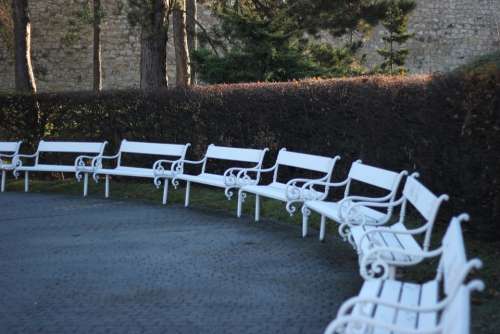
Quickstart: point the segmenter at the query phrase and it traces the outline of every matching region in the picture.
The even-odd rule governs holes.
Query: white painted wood
[[[17,152],[19,148],[20,142],[8,141],[0,141],[0,152],[11,153],[17,153]]]
[[[142,142],[123,140],[120,147],[119,151],[123,153],[145,154],[154,155],[174,156],[179,157],[183,156],[186,149],[186,145],[180,144],[158,143]]]
[[[446,293],[450,293],[456,289],[461,283],[461,277],[453,273],[458,273],[466,266],[467,262],[465,249],[465,245],[460,224],[457,218],[453,218],[447,230],[443,239],[443,254],[441,260],[442,269],[444,277],[444,289]]]
[[[362,287],[358,296],[362,298],[369,298],[369,299],[378,297],[383,284],[383,280],[372,280],[368,281],[365,281]],[[373,303],[364,303],[362,304],[358,303],[353,307],[352,314],[358,316],[365,316],[369,318],[373,317],[375,306]],[[366,333],[367,327],[357,323],[350,323],[347,325],[347,329],[346,333],[350,333],[357,334]]]
[[[263,154],[263,150],[258,149],[240,148],[220,146],[213,145],[209,145],[205,156],[208,158],[213,159],[236,161],[242,162],[257,163],[261,162]]]
[[[470,306],[470,293],[465,286],[461,286],[455,297],[449,306],[445,309],[443,313],[441,322],[443,327],[443,333],[446,334],[450,333],[455,334],[470,334],[470,313],[471,315]]]
[[[45,141],[41,140],[39,144],[38,149],[39,152],[46,152],[69,153],[92,153],[96,154],[101,153],[103,148],[104,144],[103,142],[75,142],[67,141],[69,142],[53,141]]]
[[[333,166],[333,158],[328,157],[288,151],[286,150],[280,150],[277,159],[277,164],[282,165],[325,173],[331,173]]]
[[[404,187],[403,194],[410,203],[419,211],[422,216],[428,220],[433,220],[436,211],[439,203],[438,197],[434,194],[415,178],[409,177]]]
[[[421,307],[430,307],[435,306],[438,301],[439,293],[438,281],[430,281],[422,285],[421,289],[420,304]],[[438,316],[437,312],[421,312],[418,316],[418,328],[422,330],[435,328],[437,321]]]
[[[384,287],[379,298],[387,302],[398,303],[401,291],[402,283],[397,281],[389,280],[384,282]],[[378,306],[375,311],[374,318],[379,321],[385,323],[393,324],[396,317],[396,309],[390,307],[384,306]],[[390,334],[390,331],[382,328],[378,327],[374,329],[373,334]]]
[[[411,306],[419,306],[421,290],[421,286],[419,284],[409,283],[403,283],[399,302],[404,305]],[[396,310],[396,317],[395,324],[400,327],[407,328],[416,329],[418,316],[418,313],[413,311],[404,310]]]
[[[349,173],[349,178],[356,180],[360,182],[374,186],[391,191],[394,189],[396,183],[399,178],[399,174],[395,172],[388,170],[364,164],[360,162],[354,162],[351,167]]]

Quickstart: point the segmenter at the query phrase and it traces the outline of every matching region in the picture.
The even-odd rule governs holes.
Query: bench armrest
[[[33,159],[38,157],[39,152],[38,151],[32,154],[16,154],[13,158],[12,163],[15,167],[13,173],[13,175],[17,178],[19,175],[19,168],[22,167],[24,158],[29,159]]]
[[[82,178],[81,173],[86,172],[90,173],[95,171],[98,167],[97,161],[102,157],[99,155],[95,156],[83,155],[79,155],[75,160],[74,167],[75,165],[75,177],[77,181],[81,181]],[[87,160],[88,164],[86,162]]]
[[[348,324],[353,323],[360,327],[364,326],[372,328],[380,328],[385,329],[390,332],[394,332],[400,334],[436,334],[440,333],[440,329],[437,325],[435,328],[427,330],[418,329],[402,328],[396,325],[378,320],[373,319],[375,318],[360,315],[356,315],[350,314],[342,317],[338,317],[329,324],[325,330],[324,334],[330,334],[343,333],[345,332],[345,328]]]
[[[261,168],[257,167],[249,168],[242,168],[238,173],[236,176],[236,182],[237,186],[241,187],[247,185],[252,185],[257,184],[260,180],[260,176],[262,173],[266,173],[273,172],[277,167],[277,163],[273,166],[268,168]],[[255,173],[256,175],[255,179],[253,179],[249,174],[251,173]]]
[[[296,178],[291,180],[286,183],[286,197],[287,201],[286,208],[290,215],[293,215],[297,210],[296,206],[298,203],[302,203],[309,200],[323,200],[327,195],[328,186],[322,191],[318,191],[312,186],[313,184],[317,185],[321,183],[327,183],[328,175],[321,178],[316,179],[300,178]],[[305,186],[309,184],[310,186]]]
[[[403,304],[396,302],[392,302],[384,300],[379,297],[364,297],[356,296],[349,299],[342,304],[337,314],[338,318],[344,316],[351,314],[350,312],[355,306],[360,305],[362,311],[363,304],[375,304],[372,306],[383,306],[391,308],[398,310],[416,312],[420,313],[437,312],[443,309],[446,304],[446,300],[442,300],[431,306],[426,306],[426,307]]]
[[[301,191],[304,192],[308,192],[314,191],[319,192],[314,189],[315,186],[321,186],[325,187],[324,191],[323,192],[324,196],[319,200],[323,200],[328,195],[328,191],[327,191],[329,187],[344,187],[348,184],[350,180],[349,178],[343,181],[339,182],[334,182],[328,181],[323,178],[319,179],[313,180],[310,180],[302,185],[302,187]]]
[[[395,229],[388,227],[377,227],[373,229],[364,232],[361,236],[359,240],[359,245],[363,244],[364,239],[368,239],[371,234],[382,233],[388,233],[396,235],[415,235],[423,233],[429,228],[428,224],[424,224],[424,225],[418,228],[412,229]],[[369,240],[367,241],[373,244],[373,242]]]
[[[165,170],[167,169],[171,171],[171,174],[174,178],[176,174],[181,174],[183,170],[183,164],[176,164],[183,159],[172,160],[166,159],[162,159],[156,161],[153,165],[152,169],[153,169],[154,178],[153,182],[156,187],[159,188],[161,184],[162,180],[165,176]],[[170,164],[170,168],[167,168],[166,164]],[[164,181],[167,182],[169,181]]]
[[[179,183],[178,179],[178,175],[183,174],[183,172],[184,164],[199,165],[204,163],[207,161],[207,157],[205,157],[200,160],[195,161],[193,160],[180,159],[174,162],[171,167],[171,171],[173,172],[173,176],[171,182],[173,186],[177,189]]]

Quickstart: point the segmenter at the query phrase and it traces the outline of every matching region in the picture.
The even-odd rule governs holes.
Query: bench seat
[[[252,185],[244,186],[241,188],[243,192],[247,192],[252,193],[258,195],[263,195],[263,196],[282,201],[286,201],[287,197],[286,192],[286,185],[282,183],[278,182],[273,182],[268,185]]]
[[[105,168],[97,169],[95,173],[105,175],[126,176],[135,177],[154,178],[156,176],[154,170],[150,168],[129,167],[121,166],[114,168]],[[173,173],[169,170],[165,170],[162,174],[162,176],[167,177],[172,177]]]
[[[193,182],[211,186],[215,186],[217,187],[224,188],[225,186],[225,177],[222,175],[215,174],[209,173],[202,173],[197,175],[183,174],[178,177],[179,180],[183,180],[189,182]]]
[[[435,280],[420,284],[404,282],[393,280],[370,280],[365,281],[358,296],[360,298],[378,298],[385,301],[407,306],[418,307],[423,307],[435,305],[438,301],[439,282]],[[376,305],[368,303],[359,303],[354,306],[352,313],[354,315],[366,316],[383,323],[387,323],[395,325],[402,329],[422,330],[434,328],[437,325],[438,315],[437,311],[421,313],[412,311],[403,310],[399,310],[382,305]],[[350,323],[347,327],[347,333],[391,334],[392,332],[384,328],[376,328],[373,330],[368,326],[360,326],[355,323]]]
[[[380,247],[386,247],[401,250],[407,253],[414,253],[418,254],[423,252],[422,248],[410,234],[402,234],[382,232],[377,231],[378,227],[367,225],[362,225],[360,226],[351,227],[351,235],[359,252],[366,254],[370,251],[374,244]],[[381,255],[383,259],[389,262],[408,263],[410,264],[419,262],[421,259],[420,257],[410,256],[394,252],[383,252]],[[393,231],[408,231],[403,223],[396,223],[389,228]],[[362,240],[362,236],[368,231],[375,231],[367,237]]]
[[[319,214],[337,222],[342,221],[339,214],[339,210],[340,202],[314,201],[307,201],[306,204],[307,208],[311,209]],[[386,217],[386,213],[381,212],[367,207],[359,207],[360,211],[365,217],[368,223],[372,222],[374,223],[380,221]]]
[[[5,163],[0,163],[0,170],[6,170],[10,171],[14,169],[15,168],[15,164],[11,163],[12,162],[7,163],[3,162]]]

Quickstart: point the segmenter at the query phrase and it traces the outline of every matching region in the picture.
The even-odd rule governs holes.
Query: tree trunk
[[[101,0],[93,0],[93,15],[94,13],[93,28],[93,87],[94,91],[98,92],[102,90],[102,70],[101,47],[100,35],[101,33]]]
[[[187,38],[185,10],[186,6],[185,0],[177,0],[177,1],[173,10],[173,32],[176,63],[176,86],[185,87],[191,85],[190,61]]]
[[[197,0],[186,0],[186,29],[187,33],[188,49],[190,58],[192,54],[197,48],[197,31],[196,27],[197,13]],[[191,66],[191,83],[195,83],[196,79],[195,70]]]
[[[166,54],[167,44],[167,31],[165,25],[165,16],[167,8],[167,0],[154,0],[153,10],[149,24],[142,27],[141,34],[141,50],[140,73],[141,73],[140,84],[141,89],[151,90],[167,86],[168,82],[167,75]]]
[[[15,62],[15,87],[18,92],[25,92],[36,93],[36,87],[31,60],[31,28],[28,7],[28,0],[12,0],[12,7],[14,26]]]

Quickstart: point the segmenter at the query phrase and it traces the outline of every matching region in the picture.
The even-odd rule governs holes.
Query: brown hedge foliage
[[[469,229],[486,239],[500,236],[498,225],[500,215],[500,72],[483,76],[465,77],[461,76],[363,77],[350,79],[322,80],[282,83],[222,85],[196,87],[188,90],[170,89],[147,94],[140,91],[110,91],[99,94],[89,92],[38,94],[39,112],[35,111],[33,98],[29,96],[0,95],[0,138],[14,138],[25,139],[33,146],[40,137],[87,140],[97,139],[111,141],[110,152],[122,138],[151,141],[193,143],[190,156],[201,156],[208,143],[246,147],[270,147],[274,152],[268,158],[269,165],[279,147],[332,156],[340,153],[342,157],[341,171],[335,175],[339,178],[344,177],[349,164],[355,159],[394,170],[406,169],[420,172],[422,180],[436,193],[448,193],[452,199],[447,206],[449,215],[467,211],[474,217]]]

